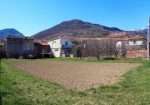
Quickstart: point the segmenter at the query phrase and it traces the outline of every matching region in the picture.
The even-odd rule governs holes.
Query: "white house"
[[[129,44],[130,46],[137,45],[143,45],[143,40],[129,40]]]
[[[71,52],[72,49],[74,45],[73,46],[72,39],[70,37],[66,36],[60,36],[56,38],[55,38],[48,42],[51,48],[52,52],[55,58],[56,57],[65,57],[70,56]]]

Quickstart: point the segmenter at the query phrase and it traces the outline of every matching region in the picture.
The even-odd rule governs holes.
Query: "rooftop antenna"
[[[149,18],[148,25],[147,38],[147,60],[150,60],[150,16]]]

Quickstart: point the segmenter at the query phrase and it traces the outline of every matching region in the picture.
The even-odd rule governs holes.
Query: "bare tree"
[[[76,43],[73,50],[74,56],[79,57],[94,57],[98,59],[98,60],[103,59],[110,58],[108,59],[117,58],[119,53],[120,49],[119,50],[116,46],[116,41],[112,39],[98,39],[94,38],[96,39],[83,40],[85,41],[78,42]]]
[[[102,58],[112,58],[114,54],[117,58],[118,52],[118,51],[116,47],[116,42],[114,40],[108,39],[95,40],[97,39],[93,40],[88,40],[84,42],[84,46],[86,43],[86,48],[85,46],[83,47],[82,45],[81,50],[83,57],[96,57],[98,60]]]

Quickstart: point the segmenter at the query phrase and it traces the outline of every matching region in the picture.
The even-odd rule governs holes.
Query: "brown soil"
[[[76,62],[70,62],[60,61],[42,60],[32,60],[34,61],[17,62],[13,63],[13,66],[27,72],[40,77],[40,78],[49,80],[63,85],[66,87],[75,90],[73,89],[81,90],[85,89],[102,85],[108,85],[116,83],[120,80],[121,75],[122,75],[129,70],[130,70],[140,65],[138,64],[120,63],[100,63]]]

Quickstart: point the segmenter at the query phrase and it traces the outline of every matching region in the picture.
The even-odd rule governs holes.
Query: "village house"
[[[34,40],[34,56],[37,57],[52,57],[51,49],[49,45],[47,40]]]
[[[51,48],[51,50],[53,54],[54,57],[70,57],[72,53],[72,49],[74,45],[72,41],[71,37],[65,36],[60,36],[58,37],[57,37],[53,39],[48,42]]]
[[[24,57],[28,57],[32,55],[33,55],[34,47],[34,43],[33,39],[25,37],[25,38],[16,37],[14,36],[9,36],[11,37],[7,37],[6,50],[7,54],[6,52],[8,58],[15,58]]]
[[[126,51],[126,57],[129,58],[146,58],[146,38],[144,36],[136,35],[131,35],[125,32],[120,32],[118,33],[113,33],[107,36],[107,38],[109,38],[116,41],[116,46],[119,50],[120,48],[120,52]]]
[[[145,46],[142,46],[146,43],[146,39],[142,36],[136,35],[129,35],[128,33],[124,32],[121,32],[117,33],[113,33],[107,36],[107,38],[109,38],[113,39],[117,41],[116,44],[117,47],[122,46],[124,44],[129,48],[127,49],[132,49],[132,47],[135,47],[140,46],[140,48],[144,48],[143,47],[145,48]]]

